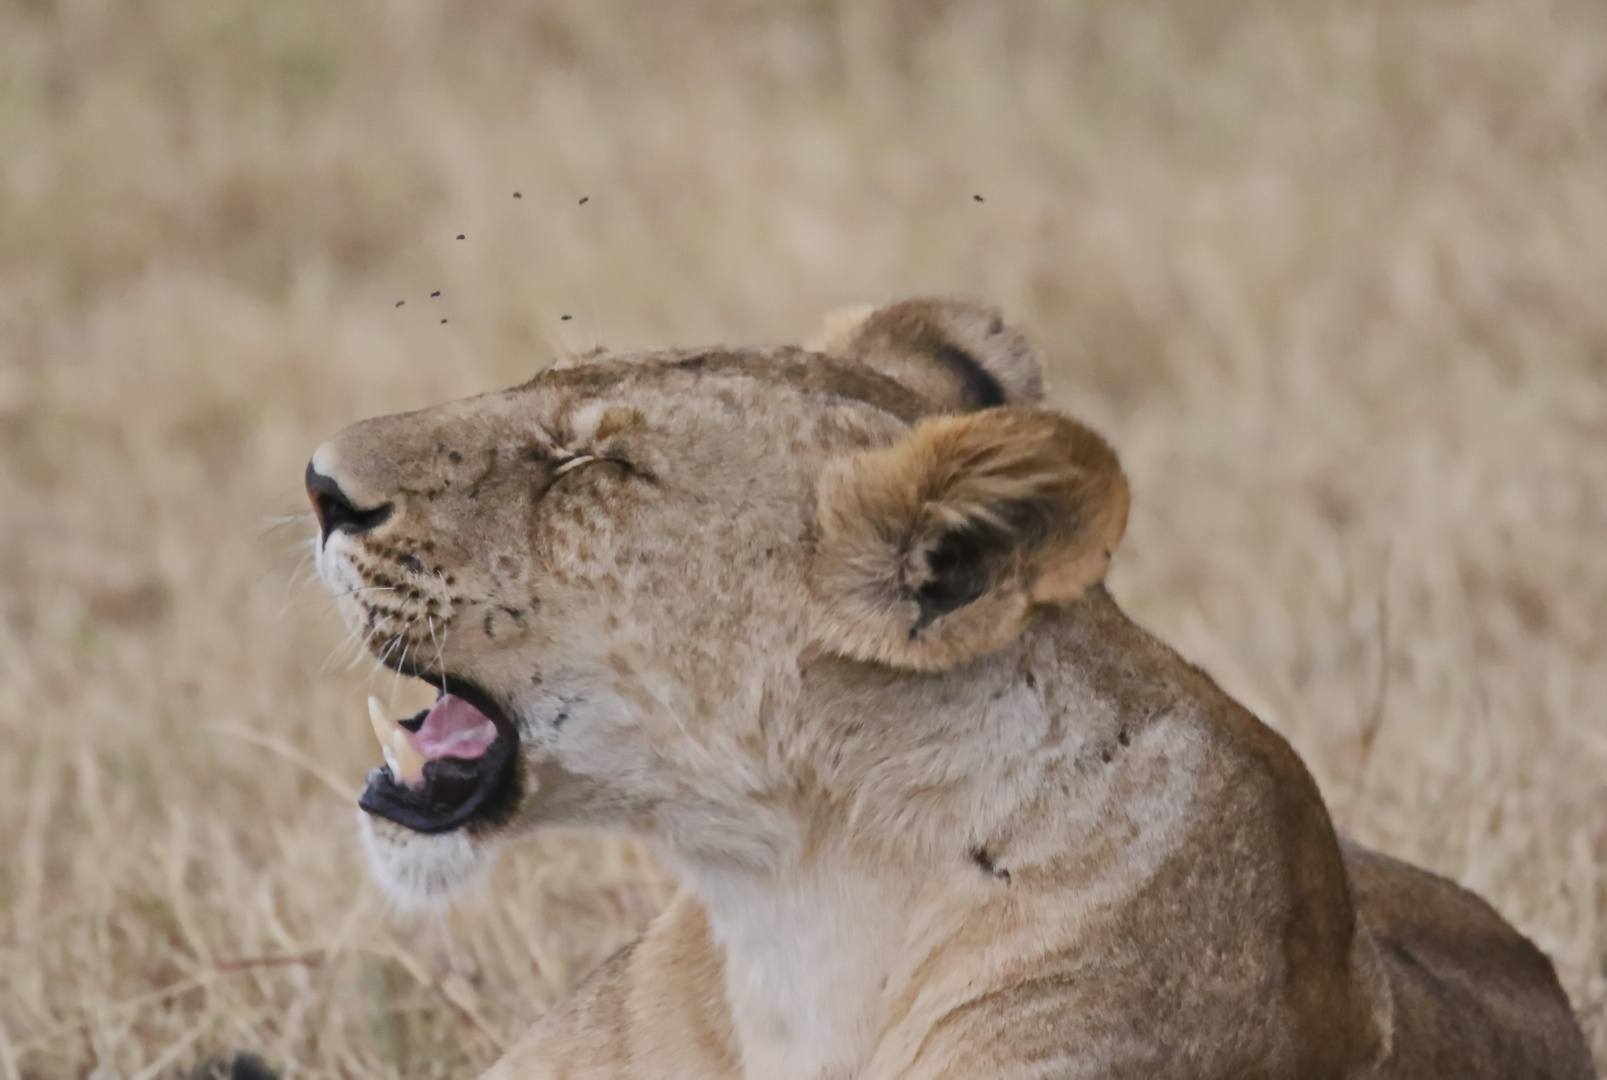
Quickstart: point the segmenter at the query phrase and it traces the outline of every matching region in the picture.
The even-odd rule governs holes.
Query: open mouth
[[[489,696],[472,684],[449,678],[436,681],[442,688],[435,705],[407,719],[390,719],[375,698],[369,698],[370,719],[387,764],[371,771],[358,803],[364,811],[421,833],[439,833],[508,815],[517,802],[518,774],[518,736],[516,727]]]

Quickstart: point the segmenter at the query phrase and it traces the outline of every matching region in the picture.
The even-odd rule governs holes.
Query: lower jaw
[[[517,806],[519,781],[517,738],[502,734],[479,758],[472,761],[450,758],[435,759],[424,767],[424,782],[418,789],[398,784],[387,767],[376,768],[369,773],[368,784],[357,800],[362,811],[422,834],[441,834],[506,820]]]

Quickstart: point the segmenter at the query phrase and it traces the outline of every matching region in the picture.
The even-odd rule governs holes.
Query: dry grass
[[[374,758],[361,703],[366,686],[409,693],[330,656],[343,635],[303,562],[298,476],[311,447],[350,419],[510,384],[565,347],[798,339],[834,304],[930,291],[979,293],[1005,304],[1046,348],[1058,400],[1106,430],[1125,456],[1139,501],[1113,583],[1124,603],[1293,739],[1355,834],[1474,886],[1551,953],[1607,1064],[1607,7],[1594,0],[961,4],[710,0],[652,7],[599,0],[388,0],[384,3],[12,0],[0,12],[0,1078],[162,1076],[219,1047],[252,1046],[300,1076],[465,1076],[636,926],[668,886],[625,842],[552,836],[506,861],[489,892],[452,914],[453,938],[389,912],[358,866],[351,795]]]

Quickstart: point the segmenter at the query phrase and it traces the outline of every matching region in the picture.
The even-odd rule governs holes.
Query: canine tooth
[[[391,732],[394,726],[399,726],[395,720],[390,718],[377,697],[371,695],[367,699],[367,704],[371,725],[382,750],[389,748]]]
[[[406,785],[416,787],[424,782],[424,768],[428,760],[414,748],[403,730],[398,725],[393,738],[393,747],[397,760],[397,767],[392,770],[398,781]]]
[[[424,769],[427,759],[414,748],[400,722],[390,716],[376,697],[370,696],[368,700],[369,716],[374,733],[380,745],[386,763],[395,779],[405,785],[416,786],[424,780]]]

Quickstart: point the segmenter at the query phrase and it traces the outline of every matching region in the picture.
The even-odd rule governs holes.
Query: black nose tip
[[[390,517],[393,507],[389,502],[367,510],[360,509],[344,494],[334,479],[320,473],[309,462],[305,476],[306,489],[321,527],[322,535],[325,540],[338,529],[357,535],[368,532],[382,524]]]

